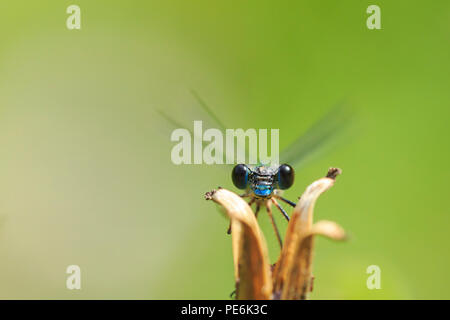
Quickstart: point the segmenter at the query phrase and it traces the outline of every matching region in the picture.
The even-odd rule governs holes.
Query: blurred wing
[[[209,117],[211,119],[217,124],[219,129],[221,130],[225,137],[226,133],[226,128],[227,128],[220,119],[216,116],[212,110],[198,94],[198,93],[193,90],[191,90],[192,95],[194,96],[199,104],[203,110]],[[249,158],[250,158],[250,153],[249,148],[247,144],[245,144],[245,150],[243,150],[244,154]]]
[[[334,107],[322,118],[317,122],[304,134],[298,138],[287,148],[280,153],[280,163],[286,163],[296,168],[302,167],[326,149],[337,142],[337,140],[341,138],[343,133],[349,126],[353,117],[353,113],[348,105],[341,103]]]
[[[201,107],[212,120],[218,125],[218,129],[219,129],[224,133],[225,133],[226,127],[221,121],[214,113],[211,109],[198,94],[196,91],[192,90],[190,90],[191,93],[195,98]]]
[[[193,120],[201,120],[204,125],[208,124],[214,124],[215,127],[222,132],[224,137],[226,132],[225,126],[206,103],[200,97],[195,91],[191,90],[192,95],[194,96],[203,111],[203,114],[209,119],[188,119],[192,126]],[[168,123],[172,130],[179,128],[183,128],[189,131],[194,140],[201,143],[204,147],[203,137],[194,134],[194,131],[187,126],[184,125],[168,113],[160,109],[156,109],[157,113]],[[219,155],[224,161],[226,160],[223,153]],[[203,128],[204,130],[208,128]]]

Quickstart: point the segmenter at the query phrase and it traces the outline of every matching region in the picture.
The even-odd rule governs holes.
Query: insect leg
[[[229,226],[227,230],[227,234],[231,234],[231,219],[229,225]]]
[[[279,199],[293,207],[297,206],[295,205],[297,204],[293,202],[278,195],[273,196],[276,197],[278,199]]]
[[[274,229],[281,249],[282,247],[282,241],[281,236],[277,227],[275,221],[273,217],[271,208],[270,203],[269,201],[266,201],[266,208],[271,221],[272,225]]]
[[[257,218],[259,210],[260,210],[260,204],[258,201],[256,204],[255,215],[256,219]]]
[[[288,222],[290,220],[289,216],[286,212],[277,201],[273,198],[271,198],[272,201],[275,205],[281,212]]]

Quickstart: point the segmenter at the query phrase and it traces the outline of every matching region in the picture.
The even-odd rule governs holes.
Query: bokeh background
[[[341,244],[319,238],[316,250],[314,299],[450,299],[450,214],[448,203],[449,160],[450,46],[450,3],[446,1],[212,1],[1,1],[0,7],[0,299],[227,299],[234,288],[230,237],[225,234],[228,223],[213,203],[205,201],[202,194],[218,186],[233,188],[228,167],[200,165],[174,166],[170,160],[170,126],[154,111],[161,108],[189,128],[197,117],[198,104],[188,90],[195,89],[229,128],[279,128],[281,149],[289,144],[343,98],[357,109],[357,127],[348,142],[317,158],[308,167],[297,171],[295,186],[284,194],[291,199],[298,197],[309,183],[324,175],[330,165],[344,169],[335,186],[319,199],[314,217],[338,221],[351,235],[351,241]],[[73,264],[81,266],[82,290],[66,290],[66,266]],[[372,3],[381,7],[382,30],[366,29],[366,8]],[[264,211],[258,218],[268,241],[272,262],[279,255],[276,240]],[[73,3],[81,6],[81,30],[66,29],[66,8]],[[377,264],[381,269],[381,290],[367,290],[366,267]],[[279,214],[277,221],[283,231],[287,226]]]

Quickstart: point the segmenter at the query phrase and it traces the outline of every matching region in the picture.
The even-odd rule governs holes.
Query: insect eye
[[[242,164],[238,164],[233,168],[232,173],[232,179],[233,183],[237,188],[241,189],[245,189],[247,186],[248,182],[248,178],[250,171],[250,170],[246,165]]]
[[[289,188],[293,185],[294,181],[294,169],[290,166],[286,164],[282,164],[278,169],[278,175],[277,173],[278,179],[278,186],[279,188],[284,190]]]

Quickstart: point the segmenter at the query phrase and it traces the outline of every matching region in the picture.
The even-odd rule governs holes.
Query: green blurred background
[[[450,67],[450,3],[446,1],[169,1],[1,1],[0,11],[0,298],[42,299],[227,299],[234,287],[230,237],[225,234],[228,222],[212,203],[204,201],[203,194],[219,185],[233,189],[229,172],[218,166],[174,166],[170,160],[170,127],[154,112],[159,107],[190,128],[197,103],[188,90],[196,89],[229,128],[280,128],[280,145],[283,149],[339,101],[346,98],[357,110],[358,129],[348,143],[317,159],[307,168],[297,171],[295,186],[284,194],[294,200],[309,183],[324,175],[330,165],[344,169],[335,186],[319,199],[314,218],[338,221],[352,236],[348,243],[336,243],[320,238],[316,246],[314,299],[450,299],[450,213],[448,208]],[[82,290],[66,290],[66,266],[73,264],[81,266]],[[81,30],[66,29],[66,8],[72,3],[81,6]],[[268,241],[272,262],[279,255],[276,240],[264,211],[259,220]],[[366,8],[372,3],[381,7],[382,30],[368,30]],[[366,267],[377,264],[381,269],[381,290],[367,290]],[[278,224],[284,230],[287,224],[277,215]]]

